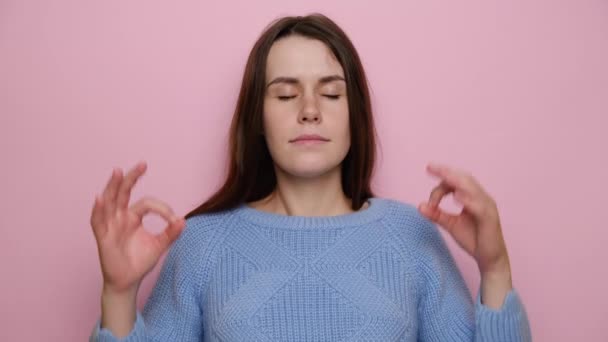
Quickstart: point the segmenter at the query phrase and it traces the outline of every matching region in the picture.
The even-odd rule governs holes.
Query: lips
[[[307,141],[328,141],[330,140],[322,136],[314,134],[304,134],[306,135],[301,135],[290,141],[290,142]]]

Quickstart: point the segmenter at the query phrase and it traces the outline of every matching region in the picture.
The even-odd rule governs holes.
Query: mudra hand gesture
[[[420,203],[418,209],[423,215],[439,225],[448,232],[458,244],[462,248],[476,260],[482,279],[482,297],[494,307],[499,307],[505,294],[511,289],[511,272],[508,254],[501,227],[497,206],[493,199],[471,175],[463,171],[437,164],[431,163],[426,167],[429,173],[441,179],[440,183],[431,192],[428,202]],[[453,192],[454,199],[463,205],[462,213],[456,215],[445,212],[438,206],[443,197]]]
[[[105,290],[117,293],[136,291],[138,286],[142,279],[155,265],[160,257],[180,234],[185,225],[184,219],[174,214],[173,210],[165,203],[157,199],[148,197],[141,199],[129,207],[129,202],[131,191],[137,181],[144,173],[146,169],[146,164],[139,162],[124,178],[121,169],[113,170],[112,176],[108,182],[102,195],[96,196],[90,219],[90,223],[97,243]],[[169,223],[164,231],[158,234],[152,234],[143,228],[143,216],[149,213],[156,213]]]

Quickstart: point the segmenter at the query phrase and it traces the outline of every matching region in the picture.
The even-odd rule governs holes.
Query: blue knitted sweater
[[[128,336],[118,339],[97,320],[89,341],[349,341],[531,341],[531,333],[525,308],[515,289],[509,292],[501,308],[496,310],[481,304],[479,291],[473,299],[436,225],[419,213],[415,206],[394,199],[371,197],[367,208],[349,214],[313,217],[280,215],[262,211],[243,204],[233,209],[188,218],[184,230],[168,251],[157,281],[142,311],[138,311],[133,329]]]

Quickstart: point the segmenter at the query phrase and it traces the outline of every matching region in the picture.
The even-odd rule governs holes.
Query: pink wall
[[[114,165],[129,169],[138,160],[147,160],[149,169],[132,196],[154,195],[170,203],[183,214],[210,194],[222,179],[225,139],[246,55],[264,26],[279,15],[321,11],[333,18],[348,32],[362,56],[372,87],[382,151],[375,182],[379,194],[415,203],[425,199],[436,181],[423,171],[427,161],[438,161],[471,171],[497,200],[511,256],[515,283],[527,305],[536,341],[608,341],[607,248],[608,210],[604,209],[608,170],[608,122],[608,1],[374,1],[374,6],[322,1],[301,1],[298,6],[279,1],[212,4],[202,1],[5,1],[0,1],[0,208],[0,270],[0,341],[34,341],[46,336],[55,341],[84,341],[99,313],[100,271],[89,216],[94,194],[100,192]],[[472,291],[476,290],[479,279],[473,262],[448,240]],[[144,303],[158,274],[158,264],[140,292],[140,306]],[[158,229],[161,219],[148,219]]]

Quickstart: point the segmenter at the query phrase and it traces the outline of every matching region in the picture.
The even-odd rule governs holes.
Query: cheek
[[[275,143],[279,143],[287,139],[287,135],[289,131],[288,127],[289,123],[287,121],[288,115],[284,115],[287,113],[277,111],[273,111],[272,108],[268,108],[263,115],[263,121],[264,131],[267,142],[267,144],[271,145]]]
[[[341,115],[340,125],[340,129],[342,133],[342,137],[346,139],[347,139],[348,143],[350,143],[350,125],[348,109],[346,109]]]

